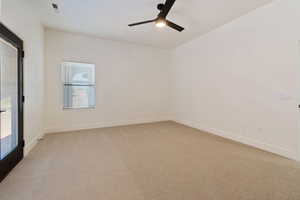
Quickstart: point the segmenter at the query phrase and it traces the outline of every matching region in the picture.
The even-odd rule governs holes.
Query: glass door
[[[23,149],[24,145],[23,136],[23,89],[22,85],[23,46],[23,42],[14,34],[1,24],[0,25],[0,182],[23,157]]]
[[[18,141],[18,75],[18,54],[18,50],[14,47],[4,41],[5,40],[0,39],[0,135],[1,140],[0,159],[3,159],[11,152],[17,147]]]

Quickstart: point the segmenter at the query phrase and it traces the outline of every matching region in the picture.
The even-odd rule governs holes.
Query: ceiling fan
[[[158,18],[152,19],[154,20],[149,20],[141,22],[130,24],[129,25],[130,27],[144,24],[149,23],[155,22],[156,26],[160,28],[163,27],[168,26],[180,32],[184,30],[184,28],[166,19],[166,18],[169,13],[169,12],[173,6],[176,0],[166,0],[165,4],[159,4],[158,3],[157,8],[160,12],[157,17]]]

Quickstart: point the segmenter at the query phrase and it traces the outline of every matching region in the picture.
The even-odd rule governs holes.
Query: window
[[[62,69],[63,91],[63,105],[64,109],[70,109],[91,108],[95,108],[96,103],[95,94],[95,65],[93,64],[78,63],[68,62],[64,62],[62,65]]]

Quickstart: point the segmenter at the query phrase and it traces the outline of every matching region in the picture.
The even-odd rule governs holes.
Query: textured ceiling
[[[204,34],[254,9],[264,5],[273,0],[177,0],[167,19],[169,19],[186,28],[186,30],[180,33],[168,28],[158,29],[152,24],[147,24],[132,28],[126,26],[130,23],[156,18],[158,12],[156,5],[165,1],[163,0],[64,0],[27,0],[35,9],[45,26],[57,29],[62,30],[93,35],[103,38],[113,40],[123,41],[154,46],[161,48],[174,48],[202,34]],[[57,3],[59,7],[59,13],[55,13],[51,5],[52,2]]]

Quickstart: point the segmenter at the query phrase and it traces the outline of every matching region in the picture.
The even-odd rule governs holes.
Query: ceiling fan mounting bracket
[[[163,10],[164,6],[165,5],[161,3],[157,5],[157,9],[161,11]]]

